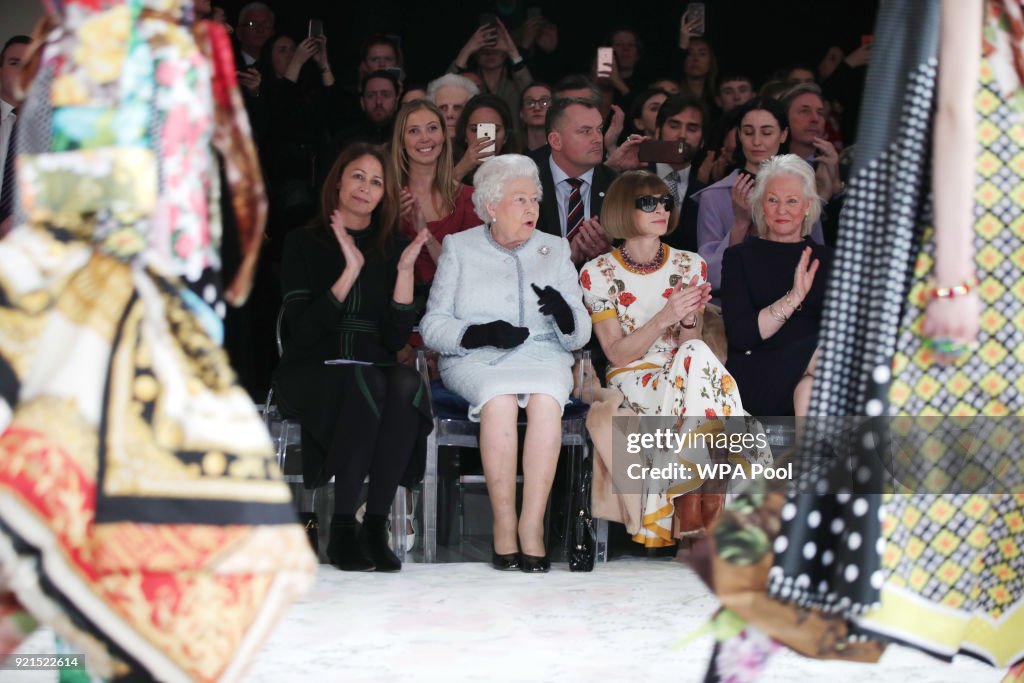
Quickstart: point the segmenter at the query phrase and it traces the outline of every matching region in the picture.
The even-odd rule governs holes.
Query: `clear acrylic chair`
[[[549,519],[553,510],[560,508],[558,529],[563,541],[562,550],[567,554],[584,549],[568,547],[573,538],[580,538],[582,533],[592,534],[595,540],[592,560],[603,561],[607,560],[607,521],[591,519],[589,497],[584,501],[575,495],[583,484],[585,475],[593,470],[585,421],[590,399],[587,390],[590,385],[591,360],[589,349],[575,352],[576,387],[579,393],[565,409],[562,422],[562,444],[569,454],[569,461],[565,464],[572,507],[565,510],[565,501],[549,501]],[[417,353],[417,367],[429,392],[434,418],[434,428],[428,438],[422,498],[423,512],[423,562],[428,563],[438,562],[438,530],[439,448],[445,446],[479,449],[479,423],[468,420],[468,402],[446,389],[439,380],[430,380],[430,370],[433,351],[421,347]],[[483,477],[461,477],[463,483],[483,483]],[[525,426],[525,420],[521,415],[519,427]]]
[[[288,414],[275,400],[275,389],[272,383],[262,412],[265,424],[275,446],[277,462],[284,479],[291,488],[298,513],[315,513],[319,526],[319,552],[321,562],[327,562],[326,548],[329,531],[329,521],[333,513],[333,476],[325,486],[310,490],[305,488],[302,475],[301,438],[301,426],[296,416]],[[391,547],[400,560],[406,561],[405,529],[409,520],[406,502],[406,490],[399,486],[391,510]],[[284,354],[284,306],[278,312],[275,325],[276,345],[279,358]]]

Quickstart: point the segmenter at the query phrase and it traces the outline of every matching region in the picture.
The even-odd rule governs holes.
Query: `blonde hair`
[[[421,110],[428,110],[437,117],[442,131],[442,151],[435,164],[434,180],[432,193],[441,197],[445,216],[454,211],[459,184],[454,180],[454,168],[452,144],[447,132],[444,116],[434,104],[427,100],[414,100],[403,105],[396,116],[391,143],[391,157],[393,165],[397,172],[399,185],[403,187],[407,185],[409,178],[409,162],[404,143],[405,129],[410,115]]]
[[[809,209],[802,222],[801,237],[809,235],[815,222],[819,219],[822,206],[817,191],[813,169],[808,162],[794,154],[784,154],[771,157],[762,162],[756,177],[756,181],[749,198],[751,215],[758,236],[763,237],[767,231],[767,224],[763,204],[764,195],[769,181],[776,176],[789,175],[800,179],[804,196],[809,202]]]
[[[641,235],[636,222],[636,199],[644,194],[671,195],[667,185],[660,177],[647,171],[633,170],[619,175],[608,189],[601,211],[601,225],[610,237],[617,239],[627,239]],[[671,234],[678,226],[680,207],[676,204],[670,215],[665,235]]]

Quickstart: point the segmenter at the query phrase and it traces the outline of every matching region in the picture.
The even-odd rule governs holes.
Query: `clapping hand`
[[[749,198],[755,183],[755,177],[745,173],[739,173],[731,191],[731,196],[734,212],[737,217],[744,217],[749,221],[751,215]]]
[[[427,230],[426,220],[418,200],[407,187],[400,190],[400,217],[405,225],[411,227],[414,234],[418,234]]]
[[[698,276],[694,275],[687,286],[681,278],[676,284],[668,297],[665,305],[659,314],[665,328],[682,321],[687,328],[696,326],[697,320],[704,307],[711,299],[711,284],[706,282],[698,285]]]
[[[605,232],[596,216],[581,222],[570,243],[572,261],[581,263],[593,258],[607,251],[611,245],[611,240]]]
[[[572,311],[569,305],[558,291],[550,285],[541,289],[535,283],[531,283],[532,288],[538,297],[539,309],[542,314],[552,317],[563,334],[569,335],[575,331],[575,323]]]
[[[352,237],[347,231],[340,211],[336,209],[331,216],[331,224],[332,230],[338,242],[345,260],[345,271],[350,272],[353,277],[357,276],[363,267],[365,260],[363,255],[356,245]]]
[[[801,256],[794,273],[793,286],[790,292],[791,296],[795,299],[790,305],[797,308],[800,306],[810,290],[820,263],[817,259],[811,260],[812,249],[808,246],[802,251]]]
[[[418,232],[416,236],[409,245],[407,245],[400,256],[397,268],[398,272],[403,272],[412,271],[415,263],[423,247],[430,238],[432,233],[425,229]]]

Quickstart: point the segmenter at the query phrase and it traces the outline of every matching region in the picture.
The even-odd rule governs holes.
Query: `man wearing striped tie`
[[[609,165],[602,163],[604,155],[602,118],[595,102],[587,98],[567,97],[554,100],[545,122],[550,149],[542,149],[534,158],[540,171],[543,193],[538,227],[543,231],[569,238],[573,261],[578,265],[608,250],[612,242],[599,223],[599,215],[605,192],[617,174]]]

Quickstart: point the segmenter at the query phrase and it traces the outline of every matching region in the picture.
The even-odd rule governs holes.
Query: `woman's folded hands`
[[[488,323],[470,325],[463,334],[461,345],[466,349],[473,349],[488,346],[504,349],[510,349],[520,345],[529,337],[529,328],[515,326],[503,320],[496,320]]]

